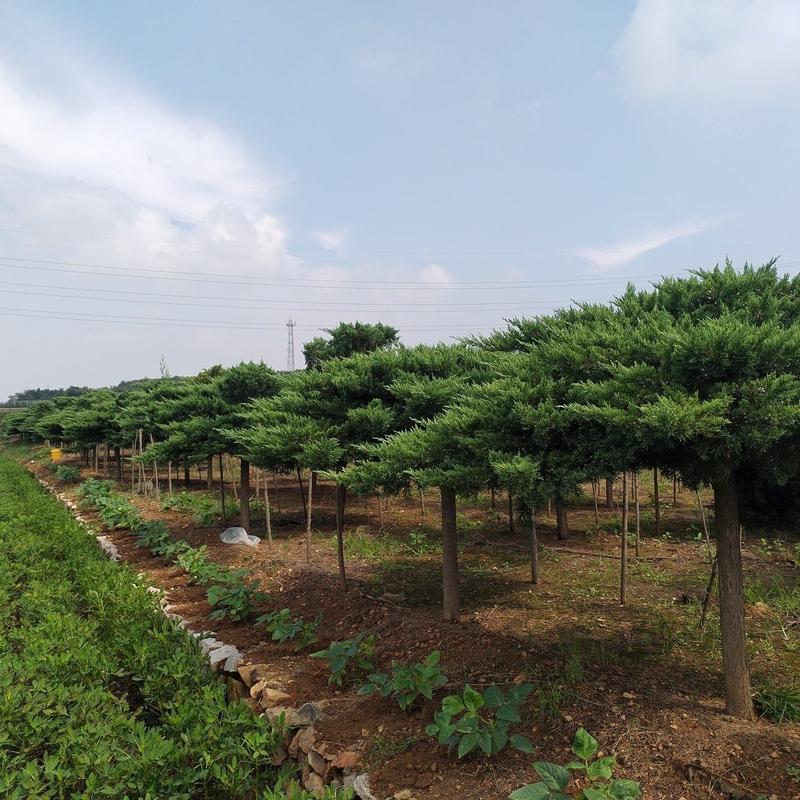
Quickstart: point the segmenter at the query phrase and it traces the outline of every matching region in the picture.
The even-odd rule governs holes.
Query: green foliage
[[[755,693],[755,705],[761,715],[776,723],[791,722],[800,722],[800,686],[786,687],[771,686],[763,688]]]
[[[200,527],[208,527],[212,526],[221,512],[218,500],[207,493],[200,493],[180,492],[172,495],[167,495],[162,498],[162,509],[167,510],[176,510],[192,514],[192,522]]]
[[[78,467],[67,465],[56,465],[54,472],[55,477],[59,480],[65,483],[78,483],[81,478],[81,473]]]
[[[328,682],[341,686],[347,681],[352,682],[374,669],[374,658],[375,636],[362,632],[352,639],[332,642],[326,649],[313,653],[311,657],[328,662],[331,674]]]
[[[397,329],[380,323],[374,324],[356,322],[354,323],[341,323],[333,329],[324,329],[330,338],[316,337],[304,345],[303,350],[307,369],[316,369],[326,360],[351,356],[356,353],[367,353],[375,350],[392,348],[399,344],[399,335]]]
[[[583,773],[588,783],[577,796],[579,800],[637,800],[641,795],[640,785],[633,781],[612,778],[615,764],[615,756],[597,757],[599,743],[584,728],[580,728],[575,735],[572,746],[572,750],[579,760],[570,762],[564,766],[549,762],[536,762],[533,767],[542,780],[513,791],[509,796],[510,800],[571,800],[571,796],[565,793],[571,778],[570,770]]]
[[[258,591],[259,581],[253,580],[248,582],[240,581],[220,585],[216,584],[209,586],[206,593],[208,602],[214,610],[211,615],[211,619],[221,619],[227,617],[234,621],[242,621],[248,618],[252,613],[256,603],[266,600],[268,596],[264,593]]]
[[[503,750],[508,743],[522,752],[532,752],[532,745],[527,738],[519,734],[509,735],[510,726],[521,722],[519,706],[534,688],[528,684],[513,686],[506,695],[499,687],[492,685],[483,693],[477,691],[467,684],[461,695],[451,695],[444,698],[441,710],[434,715],[434,723],[426,727],[426,734],[437,739],[439,745],[447,745],[449,749],[457,749],[458,758],[462,758],[478,749],[487,755],[494,755]]]
[[[272,760],[282,734],[243,704],[227,704],[224,685],[211,674],[196,642],[161,614],[157,600],[132,570],[108,560],[69,513],[46,494],[20,466],[0,457],[0,600],[0,639],[9,646],[0,647],[0,796],[11,798],[146,798],[251,800],[276,779]]]
[[[299,651],[316,641],[318,627],[321,621],[321,614],[311,623],[298,618],[294,620],[288,607],[279,611],[260,616],[255,621],[255,625],[264,624],[268,632],[270,632],[273,640],[282,643],[291,640],[296,640],[295,651]]]
[[[431,701],[435,689],[446,684],[447,678],[439,667],[440,651],[433,651],[421,662],[410,665],[402,665],[396,661],[392,661],[392,675],[381,673],[374,673],[369,675],[366,683],[359,688],[358,694],[365,695],[377,693],[384,697],[394,696],[401,709],[407,711],[420,695]]]
[[[746,581],[744,589],[745,601],[749,604],[764,603],[779,614],[783,616],[795,616],[800,614],[800,580],[794,579],[782,580],[776,576],[768,581],[758,578]]]
[[[142,522],[139,512],[128,499],[113,491],[113,482],[90,478],[79,487],[78,493],[92,506],[96,509],[104,523],[112,529],[126,529],[131,530],[137,528]]]

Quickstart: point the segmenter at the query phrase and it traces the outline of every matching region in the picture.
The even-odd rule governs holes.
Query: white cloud
[[[432,286],[446,288],[455,285],[455,278],[447,268],[437,264],[432,264],[419,270],[419,280]]]
[[[640,99],[721,104],[733,104],[794,99],[800,86],[800,4],[795,0],[639,0],[629,24],[617,44],[616,51],[625,81],[632,94]]]
[[[314,231],[312,234],[313,239],[319,247],[325,250],[336,252],[340,252],[349,240],[351,233],[349,228],[337,228],[333,229],[323,229]]]
[[[571,255],[577,256],[588,261],[598,270],[609,270],[629,262],[648,252],[655,250],[677,240],[697,235],[719,224],[714,221],[695,221],[682,223],[666,228],[654,229],[631,238],[606,246],[579,248],[568,251]]]

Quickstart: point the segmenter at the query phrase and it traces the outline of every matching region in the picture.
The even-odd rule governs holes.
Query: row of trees
[[[347,588],[343,543],[348,492],[388,495],[414,487],[437,488],[441,494],[443,547],[443,611],[446,619],[457,620],[459,608],[456,515],[457,497],[503,487],[517,499],[517,512],[531,543],[531,581],[539,582],[535,517],[536,506],[553,497],[561,526],[566,532],[566,509],[583,485],[648,468],[662,470],[690,487],[711,486],[714,492],[723,658],[728,712],[745,718],[753,715],[744,622],[740,523],[771,523],[798,510],[794,484],[800,470],[800,280],[779,276],[772,261],[764,267],[735,270],[730,264],[683,278],[666,278],[647,291],[629,290],[609,304],[585,304],[544,317],[511,320],[504,331],[452,345],[402,347],[389,326],[343,325],[309,348],[306,371],[281,375],[258,363],[214,369],[192,379],[154,382],[127,395],[102,391],[45,402],[4,419],[7,433],[72,442],[85,450],[103,443],[113,448],[119,465],[122,447],[140,448],[139,461],[199,464],[226,453],[240,456],[242,525],[249,527],[249,465],[283,473],[318,472],[336,481],[336,522],[340,581]],[[308,481],[307,530],[311,528],[313,480]]]

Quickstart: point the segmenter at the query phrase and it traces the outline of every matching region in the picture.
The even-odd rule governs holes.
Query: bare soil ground
[[[225,546],[217,539],[226,522],[200,529],[185,512],[165,511],[153,497],[134,497],[145,516],[165,520],[174,536],[207,547],[211,557],[229,566],[246,567],[270,595],[260,613],[287,607],[306,620],[322,614],[318,648],[365,630],[376,634],[378,667],[387,671],[392,659],[415,661],[438,649],[450,688],[530,681],[536,689],[524,707],[521,731],[535,744],[534,757],[507,750],[494,758],[472,757],[459,761],[424,735],[441,698],[406,715],[392,702],[329,686],[325,664],[273,642],[254,625],[211,622],[203,590],[187,585],[185,573],[136,547],[129,533],[110,533],[126,561],[166,590],[169,602],[196,630],[207,629],[239,647],[252,662],[268,662],[296,704],[327,698],[326,718],[318,727],[324,739],[340,748],[357,748],[379,799],[409,787],[417,798],[500,800],[518,786],[534,781],[533,760],[569,761],[571,736],[583,724],[619,762],[618,776],[641,781],[644,797],[653,800],[703,800],[731,796],[731,788],[742,787],[741,797],[800,798],[800,725],[737,721],[724,715],[718,619],[714,605],[704,630],[698,623],[709,568],[695,496],[681,488],[673,505],[672,486],[662,482],[662,537],[654,536],[651,491],[644,491],[641,559],[631,558],[627,606],[618,602],[619,511],[600,510],[597,524],[591,498],[570,510],[571,540],[557,542],[554,518],[539,514],[541,585],[530,585],[526,541],[510,531],[504,495],[493,508],[487,495],[460,502],[462,619],[459,625],[440,622],[440,552],[437,536],[439,506],[434,492],[426,495],[424,518],[417,498],[391,498],[380,533],[377,498],[352,498],[347,507],[349,592],[341,592],[336,575],[333,486],[320,482],[315,503],[311,564],[306,563],[302,505],[296,479],[288,475],[272,485],[274,547]],[[756,686],[797,682],[800,671],[800,625],[784,610],[758,600],[747,608],[751,663]],[[779,579],[787,587],[800,580],[795,543],[752,539],[745,542],[745,569],[751,586]],[[256,519],[251,532],[264,537],[264,518]],[[45,480],[56,482],[49,471],[30,463]],[[205,486],[197,479],[191,490],[201,492]],[[689,769],[697,761],[705,770]]]

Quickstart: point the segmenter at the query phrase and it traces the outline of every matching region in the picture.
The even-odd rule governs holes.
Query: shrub
[[[208,587],[207,592],[207,599],[210,605],[214,610],[211,615],[211,619],[219,619],[227,617],[234,621],[243,621],[251,615],[255,603],[266,600],[268,596],[264,593],[257,591],[259,583],[256,579],[248,583],[242,581],[220,585],[215,584]]]
[[[358,693],[362,695],[377,693],[384,697],[394,696],[402,710],[407,710],[421,695],[431,701],[434,690],[446,684],[447,678],[438,667],[440,656],[439,651],[432,651],[423,662],[404,666],[393,660],[391,677],[384,673],[374,673],[368,676],[367,682],[359,688]]]
[[[637,782],[613,778],[614,756],[597,758],[598,742],[585,729],[579,728],[573,740],[572,751],[580,760],[571,762],[563,766],[549,762],[536,762],[533,767],[542,780],[513,791],[509,796],[510,800],[570,800],[570,796],[564,793],[571,779],[570,770],[583,772],[589,783],[578,796],[578,800],[637,800],[641,794],[640,786]]]
[[[328,648],[311,654],[312,658],[328,661],[331,672],[329,682],[337,685],[342,686],[345,680],[354,680],[374,669],[374,656],[375,636],[362,632],[352,639],[332,642]]]
[[[321,614],[312,622],[307,622],[299,618],[293,620],[289,608],[285,608],[279,611],[260,616],[255,621],[255,625],[264,624],[272,636],[272,640],[281,643],[296,639],[295,651],[299,651],[316,641],[318,627],[321,621]]]
[[[74,466],[62,465],[57,465],[54,471],[55,477],[59,480],[65,483],[78,483],[81,478],[81,474],[80,469]]]
[[[220,508],[217,500],[209,494],[184,492],[165,496],[162,500],[162,509],[167,510],[175,510],[190,513],[192,517],[192,522],[200,527],[209,527],[214,524],[216,518],[220,513]]]
[[[211,674],[195,641],[163,616],[145,582],[126,566],[109,561],[82,528],[17,465],[0,458],[0,524],[0,639],[20,646],[0,649],[0,797],[148,798],[243,800],[256,797],[277,775],[271,761],[282,736],[266,719],[254,715],[243,703],[227,704],[224,685]]]
[[[503,750],[508,743],[522,752],[532,752],[532,745],[526,737],[518,734],[508,736],[511,725],[520,722],[519,706],[534,688],[528,684],[511,687],[507,695],[497,686],[489,686],[484,693],[476,691],[467,683],[461,695],[451,695],[443,699],[441,711],[436,712],[433,723],[426,728],[426,733],[432,737],[436,737],[440,745],[447,745],[449,749],[457,748],[459,759],[480,748],[487,755],[494,755]]]

